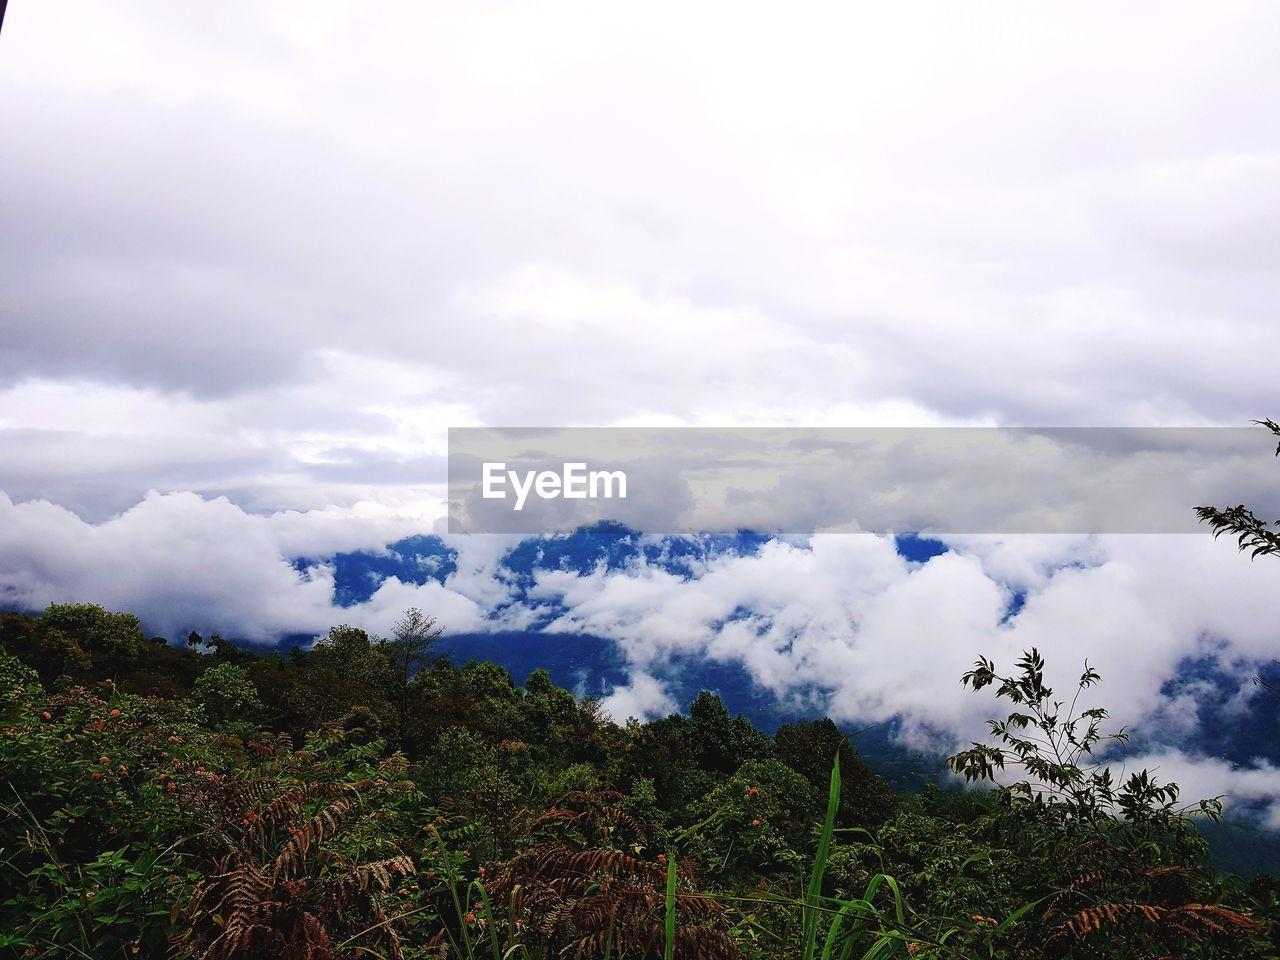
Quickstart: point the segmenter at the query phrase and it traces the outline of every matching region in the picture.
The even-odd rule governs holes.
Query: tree
[[[1224,534],[1236,537],[1240,551],[1250,550],[1253,558],[1280,553],[1280,533],[1274,532],[1270,527],[1280,528],[1280,519],[1269,524],[1259,518],[1245,505],[1241,504],[1233,507],[1221,508],[1206,506],[1195,507],[1195,511],[1201,522],[1210,524],[1216,538]],[[1274,435],[1280,438],[1280,423],[1266,419],[1254,422],[1266,427]],[[1275,456],[1280,457],[1280,443],[1276,444]]]
[[[686,732],[689,745],[699,766],[708,771],[731,775],[747,760],[768,757],[772,751],[772,745],[767,736],[753,727],[748,719],[740,714],[732,717],[720,697],[708,691],[702,691],[691,704]]]
[[[193,690],[197,702],[204,708],[206,715],[211,721],[220,726],[236,722],[252,721],[263,707],[257,690],[245,669],[230,662],[220,662],[208,667],[196,680]]]
[[[131,614],[111,612],[96,604],[51,604],[40,619],[40,626],[48,644],[55,645],[64,644],[82,650],[96,669],[112,672],[138,661],[148,652],[148,644],[143,634],[138,617]]]
[[[1076,836],[1088,828],[1108,832],[1117,815],[1147,838],[1174,837],[1180,844],[1193,834],[1187,815],[1193,807],[1176,808],[1180,788],[1174,783],[1160,784],[1145,770],[1134,773],[1117,789],[1107,762],[1094,756],[1099,745],[1124,743],[1129,738],[1123,730],[1103,734],[1101,727],[1110,714],[1102,706],[1076,711],[1080,694],[1100,681],[1100,675],[1086,662],[1070,704],[1053,699],[1054,690],[1045,683],[1045,662],[1034,647],[1017,662],[1017,674],[1000,676],[993,662],[982,656],[961,682],[977,691],[997,683],[996,696],[1010,701],[1018,707],[1004,719],[987,721],[998,746],[974,742],[969,749],[948,758],[948,766],[969,781],[996,781],[996,773],[1010,767],[1020,768],[1028,778],[999,789],[1010,808],[1028,814],[1038,825],[1065,836]],[[1217,798],[1193,806],[1216,821],[1223,807]]]
[[[425,662],[432,646],[443,633],[443,627],[438,625],[436,619],[423,614],[418,608],[410,607],[393,626],[392,639],[387,643],[389,657],[394,677],[398,724],[398,742],[403,748],[406,744],[412,681]]]
[[[291,700],[304,722],[319,727],[337,721],[356,705],[368,708],[385,723],[392,706],[388,700],[388,691],[394,688],[394,675],[384,644],[374,641],[364,630],[346,625],[332,627],[303,658],[304,668],[298,677]]]
[[[1251,550],[1251,557],[1280,554],[1280,535],[1269,528],[1280,528],[1280,520],[1274,521],[1269,525],[1241,503],[1235,507],[1223,508],[1201,506],[1194,508],[1201,522],[1209,524],[1213,531],[1215,539],[1224,534],[1236,537],[1240,551]],[[1280,698],[1280,687],[1256,675],[1253,679],[1254,684],[1262,687],[1274,697]],[[1270,419],[1253,422],[1266,427],[1274,435],[1280,437],[1280,424]],[[1275,456],[1280,457],[1280,443],[1276,444]]]
[[[802,774],[820,794],[829,782],[832,757],[839,753],[841,773],[841,793],[837,819],[843,825],[870,825],[882,822],[893,813],[892,795],[886,783],[874,775],[830,718],[823,719],[785,724],[777,730],[774,740],[778,758],[790,768]]]

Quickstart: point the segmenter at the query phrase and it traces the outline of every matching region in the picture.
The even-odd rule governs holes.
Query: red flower
[[[47,721],[52,719],[52,714],[48,711],[44,711],[41,715],[43,719]]]
[[[752,822],[752,826],[756,826],[757,827],[761,825],[761,821],[758,819],[754,819]]]
[[[101,764],[106,765],[110,763],[109,757],[102,756],[104,757],[100,757],[98,762]]]
[[[476,917],[474,913],[466,913],[465,918],[466,922],[470,924],[476,922]]]
[[[667,863],[667,858],[665,854],[658,854],[657,860],[661,863]]]
[[[110,716],[115,717],[119,717],[120,713],[119,709],[112,709],[110,712]]]

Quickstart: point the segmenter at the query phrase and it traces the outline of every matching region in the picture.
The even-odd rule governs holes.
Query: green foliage
[[[1196,507],[1195,511],[1200,521],[1209,524],[1216,538],[1224,534],[1235,537],[1241,551],[1248,550],[1254,559],[1258,556],[1280,554],[1280,519],[1269,523],[1257,517],[1246,505],[1240,504],[1232,507],[1222,508],[1207,506]],[[1280,424],[1270,419],[1254,422],[1267,428],[1273,435],[1280,437]],[[1280,457],[1280,443],[1276,444],[1275,456]]]
[[[771,739],[709,692],[698,696],[687,715],[619,726],[536,670],[520,687],[496,664],[430,660],[430,618],[408,616],[388,641],[337,626],[313,647],[284,656],[240,650],[224,640],[163,645],[142,639],[135,619],[84,605],[54,606],[42,618],[0,615],[0,956],[160,958],[441,958],[756,960],[912,957],[1119,957],[1264,955],[1275,934],[1259,921],[1279,913],[1274,886],[1232,884],[1200,868],[1205,850],[1173,788],[1141,772],[1114,787],[1105,774],[1105,712],[1058,704],[1033,650],[1007,678],[983,659],[965,682],[994,689],[1015,711],[992,726],[996,744],[975,744],[952,764],[979,781],[1017,769],[1022,782],[993,790],[892,796],[829,719],[786,725]]]
[[[892,794],[884,781],[875,776],[850,745],[849,740],[829,718],[786,724],[779,728],[774,737],[777,756],[785,764],[804,775],[816,789],[825,789],[829,775],[829,758],[838,755],[842,772],[840,797],[836,822],[842,826],[871,825],[883,822],[893,811]]]
[[[206,715],[216,726],[223,727],[230,725],[252,724],[262,707],[258,692],[245,669],[232,663],[214,663],[198,677],[194,685],[193,698],[203,709]]]
[[[1045,683],[1045,661],[1034,648],[1017,661],[1017,673],[1002,677],[991,661],[981,657],[962,682],[976,691],[995,684],[997,697],[1008,700],[1017,707],[1003,720],[988,721],[996,745],[977,743],[947,760],[950,767],[970,781],[994,780],[998,771],[1018,767],[1028,778],[999,788],[1011,811],[1059,838],[1079,842],[1090,833],[1116,833],[1116,817],[1122,817],[1126,842],[1157,841],[1169,835],[1178,840],[1185,859],[1194,860],[1194,831],[1188,817],[1192,811],[1215,820],[1222,812],[1219,799],[1204,800],[1190,807],[1178,807],[1178,785],[1160,783],[1145,770],[1134,772],[1119,786],[1114,784],[1110,766],[1099,747],[1126,742],[1125,731],[1103,733],[1102,724],[1109,714],[1103,707],[1077,708],[1080,695],[1100,681],[1100,675],[1086,663],[1069,703],[1054,699],[1054,690]]]
[[[805,847],[817,810],[816,793],[806,779],[776,759],[746,761],[735,774],[709,792],[698,810],[699,819],[707,825],[694,833],[690,846],[699,861],[713,867],[717,876],[745,880],[765,874],[798,878],[803,872],[804,857],[800,852]]]

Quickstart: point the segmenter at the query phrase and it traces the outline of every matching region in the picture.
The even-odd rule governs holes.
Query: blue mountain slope
[[[441,583],[456,570],[457,553],[437,536],[416,535],[388,544],[384,551],[360,551],[339,553],[324,560],[334,568],[334,602],[340,606],[348,607],[367,602],[383,582],[393,577],[405,583],[424,584],[433,580]],[[295,568],[303,572],[316,563],[317,559],[299,558],[294,561]]]
[[[647,537],[616,523],[600,523],[565,535],[524,539],[503,557],[496,574],[512,587],[512,602],[536,613],[531,629],[521,632],[474,633],[446,636],[441,650],[457,662],[478,658],[504,665],[519,684],[536,668],[547,668],[555,682],[582,695],[604,696],[628,679],[626,659],[613,641],[602,637],[550,633],[546,629],[564,610],[558,598],[529,596],[538,571],[563,570],[586,576],[597,570],[622,571],[643,563],[683,578],[697,577],[708,563],[723,555],[755,556],[771,538],[747,532],[721,536]],[[1128,753],[1168,746],[1224,758],[1239,766],[1253,766],[1259,757],[1275,758],[1280,736],[1280,703],[1260,688],[1245,688],[1248,670],[1210,656],[1183,661],[1162,692],[1172,700],[1189,693],[1198,717],[1195,732],[1170,745],[1159,740],[1161,731],[1137,731]],[[757,726],[771,732],[784,723],[826,713],[819,691],[800,692],[782,699],[755,684],[744,666],[696,657],[676,658],[660,666],[660,678],[674,701],[684,709],[703,688],[719,694],[731,711],[744,713]],[[391,576],[408,583],[445,582],[456,569],[457,553],[436,536],[414,536],[389,544],[385,550],[343,553],[324,560],[333,565],[335,602],[346,607],[366,601]],[[868,763],[899,790],[914,790],[930,782],[948,784],[942,757],[908,752],[897,742],[894,722],[862,730],[848,729]],[[1235,816],[1211,832],[1218,866],[1244,874],[1280,866],[1280,835],[1263,830],[1247,816]],[[946,544],[926,536],[903,534],[894,538],[898,554],[913,564],[925,563],[947,552]],[[1017,617],[1026,597],[1014,594],[1004,619]],[[1280,665],[1264,672],[1272,682],[1280,682]],[[300,571],[316,561],[298,560]]]

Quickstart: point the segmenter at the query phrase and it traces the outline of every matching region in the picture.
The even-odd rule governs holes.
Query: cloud
[[[602,711],[619,723],[625,723],[629,718],[643,719],[666,715],[678,711],[679,707],[658,680],[644,673],[635,673],[630,676],[628,683],[614,687],[612,692],[600,702]]]
[[[38,610],[53,602],[91,602],[138,614],[151,630],[175,638],[193,629],[267,643],[289,633],[319,634],[341,619],[334,605],[332,575],[323,565],[300,572],[291,562],[301,547],[320,555],[354,547],[381,547],[390,532],[403,529],[405,520],[376,505],[357,510],[259,516],[247,513],[224,498],[206,500],[192,493],[151,494],[123,514],[98,524],[87,523],[66,509],[44,501],[16,503],[0,493],[0,596],[6,606]],[[428,589],[400,591],[385,585],[367,612],[369,623],[389,612],[389,605],[418,598],[439,599]]]
[[[1278,16],[1269,4],[1241,4],[1213,19],[1186,5],[1159,18],[1108,11],[1108,37],[1096,32],[1098,10],[995,7],[985,14],[813,5],[778,16],[713,5],[701,14],[661,3],[632,18],[576,2],[555,2],[533,17],[513,6],[434,11],[393,4],[374,20],[328,4],[268,11],[240,3],[234,32],[214,13],[135,0],[105,12],[88,3],[12,11],[0,73],[8,202],[0,213],[3,262],[0,418],[30,429],[25,382],[54,383],[44,418],[60,424],[131,392],[158,433],[154,487],[226,493],[263,510],[303,506],[321,475],[284,479],[296,451],[346,451],[376,484],[376,454],[408,460],[441,451],[446,424],[687,423],[1238,423],[1267,412],[1266,380],[1234,375],[1225,358],[1271,354],[1279,243],[1268,191],[1280,154],[1266,99],[1280,71],[1264,42]],[[65,476],[58,490],[34,490],[40,472],[3,466],[0,487],[21,498],[44,495],[105,516],[145,493],[132,478],[130,496]],[[114,463],[101,425],[31,451],[38,465],[73,447],[83,475]]]

